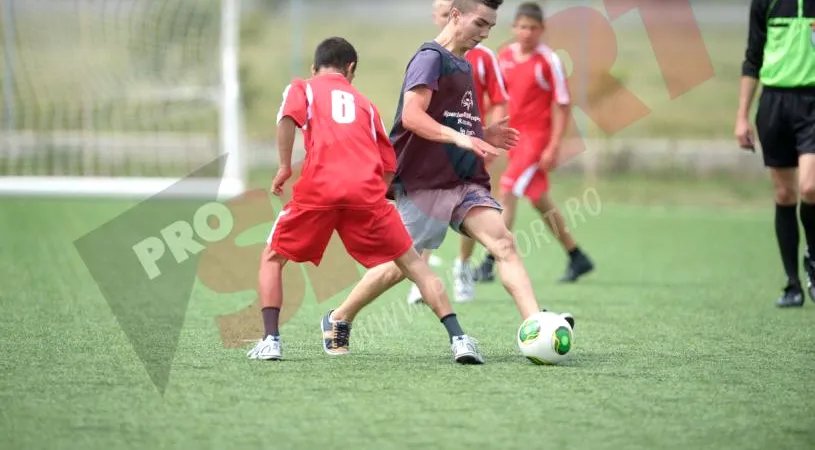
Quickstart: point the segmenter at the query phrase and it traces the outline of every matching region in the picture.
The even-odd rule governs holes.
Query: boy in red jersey
[[[547,226],[559,241],[569,257],[569,263],[561,282],[572,282],[593,270],[593,263],[580,249],[566,226],[562,215],[549,195],[548,172],[554,169],[558,159],[559,145],[565,133],[571,102],[566,78],[562,64],[556,53],[541,42],[544,25],[543,11],[537,3],[529,2],[520,5],[516,12],[513,28],[515,42],[501,50],[498,57],[510,97],[509,106],[510,126],[520,131],[520,143],[510,151],[508,166],[501,179],[501,203],[504,208],[503,215],[508,228],[513,226],[518,197],[526,196],[542,216]],[[494,277],[493,272],[494,258],[489,254],[474,275],[478,281],[491,281]]]
[[[393,260],[409,278],[415,281],[431,308],[443,322],[455,317],[441,281],[419,256],[397,210],[386,198],[388,186],[395,172],[396,156],[376,107],[351,85],[357,63],[357,55],[353,45],[337,37],[324,40],[316,49],[311,80],[296,79],[285,89],[278,117],[277,139],[280,156],[279,170],[273,181],[272,192],[280,196],[284,183],[292,176],[291,163],[296,128],[302,128],[307,152],[300,179],[293,186],[292,200],[283,208],[271,230],[260,264],[259,289],[265,332],[263,338],[248,354],[250,359],[277,360],[283,356],[279,333],[279,315],[283,300],[282,271],[287,261],[319,263],[334,231],[338,233],[350,255],[367,269]],[[350,329],[346,322],[335,322],[326,328],[323,345],[334,353],[347,352],[347,339]],[[457,323],[457,334],[463,335]]]
[[[478,104],[482,124],[487,124],[487,116],[490,116],[489,123],[497,122],[506,117],[507,111],[507,102],[509,98],[495,53],[480,43],[465,53],[465,57],[472,66],[474,83],[474,100]],[[474,269],[470,265],[470,259],[474,251],[475,241],[468,237],[462,235],[459,257],[455,262],[453,267],[454,287],[454,301],[462,303],[474,300],[475,282],[473,275]],[[441,30],[447,25],[454,0],[433,0],[433,22]],[[412,284],[407,299],[408,304],[415,304],[422,301],[422,296],[416,285]],[[422,255],[425,260],[429,260],[431,251],[425,250]],[[495,173],[496,178],[500,175]]]

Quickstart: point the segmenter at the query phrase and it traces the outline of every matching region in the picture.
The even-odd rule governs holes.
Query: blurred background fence
[[[2,129],[0,133],[0,175],[182,175],[223,151],[218,117],[224,112],[220,97],[223,79],[222,2],[217,0],[2,0]],[[745,0],[684,0],[638,1],[541,1],[549,18],[546,41],[559,52],[568,69],[575,105],[573,130],[579,131],[579,153],[563,167],[597,175],[608,172],[679,170],[694,173],[760,174],[760,159],[738,150],[731,136],[746,37],[749,3]],[[324,38],[334,34],[348,38],[357,48],[361,59],[355,84],[377,104],[390,126],[406,62],[417,47],[437,33],[431,22],[431,0],[244,0],[240,1],[238,78],[240,83],[241,152],[250,169],[273,165],[275,117],[283,88],[293,76],[307,76],[314,46]],[[513,11],[520,2],[512,0],[502,5],[497,26],[485,44],[494,50],[508,42]]]

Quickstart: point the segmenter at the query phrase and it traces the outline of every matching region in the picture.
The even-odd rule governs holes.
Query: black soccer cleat
[[[776,301],[776,306],[781,308],[802,307],[804,303],[804,295],[799,285],[790,283],[784,288],[783,293]]]
[[[544,308],[540,310],[542,311],[540,312],[550,312],[556,314],[557,314],[565,320],[574,331],[575,325],[575,320],[574,316],[570,313],[566,312],[567,313],[554,313],[553,311],[549,311],[549,310]]]
[[[594,265],[590,259],[586,255],[581,252],[576,255],[570,260],[565,273],[559,280],[560,283],[572,283],[576,281],[581,277],[589,273],[594,269]]]
[[[494,267],[495,261],[490,258],[485,258],[480,265],[473,270],[473,279],[477,282],[481,282],[488,283],[493,282],[495,278],[494,271]]]
[[[808,282],[808,290],[810,298],[815,303],[815,260],[812,259],[808,249],[804,254],[803,263],[804,269],[807,276]]]

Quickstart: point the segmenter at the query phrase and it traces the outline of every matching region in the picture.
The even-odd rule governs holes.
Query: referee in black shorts
[[[815,301],[815,214],[815,0],[752,0],[750,14],[748,43],[742,70],[739,105],[735,130],[735,135],[741,148],[755,150],[755,141],[748,116],[752,106],[758,82],[763,86],[756,117],[756,127],[763,154],[764,165],[769,168],[774,190],[775,210],[775,231],[787,280],[782,296],[775,302],[778,307],[801,307],[804,303],[804,295],[798,267],[799,241],[798,217],[803,227],[806,244],[803,260],[804,271],[807,275],[809,296]]]

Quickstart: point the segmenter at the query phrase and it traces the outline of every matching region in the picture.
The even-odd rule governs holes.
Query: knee
[[[496,259],[500,261],[507,261],[518,257],[518,253],[514,235],[509,230],[505,230],[501,236],[497,238],[494,245],[495,247],[495,251],[491,252]]]
[[[799,190],[800,188],[800,194],[802,201],[811,204],[815,203],[815,178],[810,180],[801,180]]]
[[[274,250],[271,245],[267,245],[264,249],[260,256],[260,264],[261,268],[268,267],[283,266],[288,260],[282,255]]]
[[[797,193],[794,186],[782,185],[776,185],[774,188],[774,195],[775,203],[782,205],[793,205],[797,203]]]
[[[405,275],[399,267],[394,263],[388,263],[388,264],[382,275],[383,279],[389,284],[396,284],[405,279]]]

